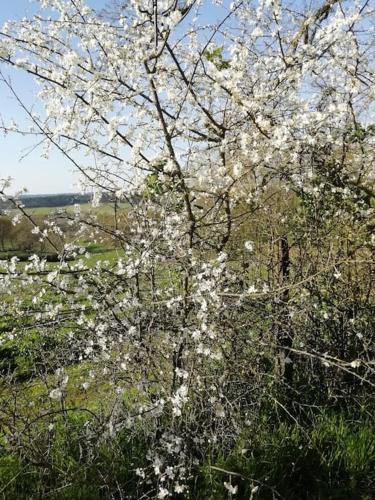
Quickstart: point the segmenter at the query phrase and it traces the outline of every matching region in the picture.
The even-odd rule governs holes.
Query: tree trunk
[[[277,361],[278,365],[278,376],[290,386],[293,380],[293,357],[290,349],[293,343],[293,334],[289,307],[290,293],[289,289],[290,271],[290,256],[288,236],[284,234],[280,239],[280,269],[281,283],[280,312],[278,316],[277,337],[278,348],[279,352]]]

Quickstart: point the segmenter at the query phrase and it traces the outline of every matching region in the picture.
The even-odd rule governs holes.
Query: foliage
[[[191,486],[191,498],[208,499],[225,499],[229,496],[224,481],[238,487],[238,498],[249,498],[253,492],[254,498],[310,498],[349,499],[353,498],[370,499],[375,486],[374,466],[375,462],[375,439],[373,421],[360,412],[355,420],[345,412],[331,412],[313,416],[312,422],[303,426],[278,418],[273,421],[266,413],[258,428],[245,431],[229,454],[224,456],[217,454],[205,457],[205,463],[201,465]],[[147,459],[145,455],[148,443],[144,439],[140,430],[135,437],[130,437],[127,431],[123,431],[115,438],[98,443],[90,438],[91,422],[83,412],[56,419],[49,433],[39,436],[39,445],[49,459],[49,467],[45,470],[42,464],[17,461],[14,455],[3,453],[0,458],[0,488],[6,498],[27,498],[31,495],[48,496],[55,499],[104,498],[120,498],[121,492],[126,493],[126,498],[140,498],[143,490],[136,472]],[[157,488],[157,483],[149,483],[147,488]]]
[[[307,484],[307,498],[348,492],[367,498],[373,487],[373,435],[369,416],[361,414],[357,422],[348,417],[362,400],[372,409],[374,378],[374,136],[373,132],[374,74],[374,10],[369,3],[325,1],[309,8],[298,1],[250,1],[219,5],[209,2],[115,1],[103,13],[89,7],[85,1],[42,0],[40,16],[6,23],[0,35],[1,80],[31,121],[27,134],[43,137],[44,155],[56,147],[81,175],[82,190],[92,193],[92,211],[80,205],[45,216],[25,210],[21,198],[9,196],[9,179],[1,180],[0,195],[5,205],[12,203],[12,230],[30,236],[27,263],[14,255],[0,264],[2,370],[0,401],[6,489],[14,471],[10,487],[25,491],[23,468],[34,478],[37,493],[83,497],[190,498],[274,495],[297,499]],[[39,113],[28,106],[6,75],[9,67],[34,77],[39,85]],[[24,132],[22,126],[3,124],[4,132]],[[47,263],[46,251],[58,254],[58,263]],[[216,20],[207,23],[205,8]],[[0,238],[4,251],[13,245]],[[233,467],[238,475],[219,472]]]
[[[363,415],[356,421],[344,412],[338,413],[331,412],[315,416],[308,425],[297,425],[291,422],[272,422],[268,417],[268,422],[260,425],[256,432],[252,429],[247,432],[230,455],[218,459],[215,463],[204,468],[204,481],[196,495],[197,498],[227,498],[227,492],[223,484],[223,477],[231,478],[233,485],[238,485],[238,498],[250,498],[252,490],[256,489],[255,498],[265,499],[278,497],[291,499],[306,498],[348,499],[355,498],[370,499],[374,489],[374,481],[375,439],[372,420]]]

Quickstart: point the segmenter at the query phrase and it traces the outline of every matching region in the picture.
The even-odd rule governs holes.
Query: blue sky
[[[5,137],[0,133],[0,178],[9,176],[13,177],[12,192],[26,187],[29,192],[34,194],[41,193],[72,192],[77,191],[77,177],[73,174],[71,164],[57,151],[52,154],[48,160],[41,158],[42,149],[40,147],[31,152],[37,142],[35,138],[28,138],[13,134],[9,134]],[[10,19],[17,19],[31,15],[35,12],[37,4],[28,0],[2,0],[0,8],[0,25]],[[19,123],[28,125],[27,118],[24,113],[19,107],[4,84],[0,82],[0,115],[6,124],[13,118]],[[19,94],[26,102],[31,103],[35,102],[36,88],[32,79],[18,71],[12,71],[2,67],[3,71],[11,77],[13,83]],[[89,5],[100,8],[107,4],[106,0],[88,0]]]
[[[9,134],[5,137],[0,133],[0,178],[11,176],[13,180],[11,192],[26,188],[29,193],[35,194],[44,193],[73,192],[78,191],[77,182],[78,178],[74,173],[70,162],[58,151],[54,151],[48,160],[41,157],[43,151],[41,147],[35,147],[37,140],[32,137],[25,137],[15,134]],[[0,0],[0,28],[8,19],[19,19],[23,17],[31,17],[38,9],[38,1],[28,0]],[[36,103],[37,88],[30,76],[2,65],[2,71],[11,78],[13,86],[22,100],[30,106]],[[13,118],[19,124],[28,127],[29,123],[24,111],[17,104],[4,83],[0,82],[0,116],[6,124]],[[215,7],[215,19],[209,3],[203,7],[203,16],[209,23],[219,18],[220,8]],[[109,0],[86,0],[89,5],[99,10],[109,4]]]

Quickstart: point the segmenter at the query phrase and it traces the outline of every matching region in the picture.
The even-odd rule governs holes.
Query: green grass
[[[99,246],[93,251],[89,248],[88,249],[89,256],[84,261],[87,267],[91,268],[95,266],[98,261],[107,261],[111,264],[114,264],[119,257],[124,257],[124,253],[122,249],[117,249]]]
[[[248,431],[239,441],[236,448],[226,456],[222,456],[203,467],[195,498],[202,500],[219,500],[229,498],[222,482],[231,480],[233,485],[238,485],[238,498],[247,499],[251,497],[251,490],[258,485],[257,499],[285,498],[289,500],[312,499],[351,500],[355,499],[370,500],[375,492],[375,432],[374,421],[363,413],[353,419],[348,412],[325,412],[314,417],[311,422],[299,426],[293,423],[264,421],[255,428]]]
[[[226,500],[230,498],[223,482],[229,482],[238,487],[238,493],[232,498],[262,500],[277,498],[292,500],[372,500],[375,489],[375,433],[373,423],[365,414],[357,415],[356,419],[351,418],[347,411],[317,414],[311,422],[299,427],[287,422],[271,423],[266,419],[241,437],[234,448],[224,455],[213,457],[198,465],[191,480],[189,494],[175,498],[190,498],[196,500]],[[36,425],[38,451],[48,457],[49,468],[36,465],[22,457],[7,452],[5,446],[0,451],[0,498],[9,499],[45,498],[62,499],[95,499],[118,498],[118,492],[122,491],[126,498],[139,499],[145,491],[153,492],[158,487],[150,475],[151,482],[142,489],[135,473],[135,468],[147,466],[146,454],[149,440],[140,428],[131,434],[126,429],[109,440],[103,439],[98,441],[94,430],[98,423],[82,410],[54,417],[53,427],[49,432]]]
[[[146,455],[148,444],[147,429],[136,429],[131,433],[123,430],[114,437],[104,435],[108,428],[84,409],[94,411],[99,415],[114,393],[110,380],[101,375],[92,381],[89,373],[94,367],[90,362],[64,366],[69,379],[65,407],[59,414],[61,403],[48,397],[50,389],[57,386],[57,376],[54,369],[60,365],[54,356],[64,344],[67,326],[46,333],[27,329],[21,321],[5,315],[0,321],[0,335],[13,327],[27,332],[1,346],[0,357],[4,374],[8,371],[14,372],[13,386],[0,385],[0,423],[10,416],[1,417],[1,405],[17,398],[17,433],[22,427],[22,423],[30,419],[34,422],[27,437],[32,444],[31,449],[20,445],[12,449],[8,442],[0,437],[0,499],[24,499],[42,498],[73,499],[120,498],[117,492],[122,491],[126,498],[141,498],[145,491],[140,488],[134,471],[137,466],[148,466]],[[249,500],[283,498],[290,500],[315,499],[349,500],[354,499],[369,500],[375,497],[375,432],[371,404],[367,402],[366,412],[352,406],[344,410],[337,408],[320,412],[316,410],[317,403],[328,407],[329,401],[322,390],[322,401],[316,402],[321,387],[310,387],[316,408],[307,416],[297,416],[299,423],[276,415],[272,408],[263,408],[251,427],[243,431],[237,441],[225,449],[217,442],[204,457],[197,453],[197,462],[191,482],[189,498],[196,500],[224,500],[230,498],[224,486],[224,480],[238,486],[236,498]],[[120,257],[125,257],[123,250],[97,243],[83,242],[89,257],[79,256],[88,267],[93,267],[100,261],[107,261],[110,267]],[[177,290],[181,280],[179,270],[167,263],[158,267],[157,278],[159,286],[167,288],[172,282]],[[139,396],[135,387],[120,401],[128,408],[133,408]],[[35,291],[33,285],[21,293],[26,309],[32,308],[31,297]],[[267,313],[266,306],[259,318],[259,329],[266,330]],[[155,493],[154,475],[147,487],[151,496]],[[38,215],[46,215],[57,209],[41,208]],[[51,291],[44,299],[48,303],[57,300]],[[100,206],[98,211],[110,213],[111,207]],[[160,427],[166,430],[171,422],[160,421]],[[134,368],[131,382],[136,386],[137,374]],[[43,371],[42,363],[47,360],[50,368]],[[143,276],[140,283],[146,288],[147,277]],[[233,270],[240,271],[238,263],[233,262]],[[257,269],[260,276],[264,274],[265,268],[261,267]],[[256,278],[251,267],[248,278]],[[96,209],[80,206],[83,212]],[[87,389],[82,386],[88,379],[91,383]],[[54,269],[57,264],[49,263],[47,269]],[[85,304],[86,297],[78,299]],[[20,271],[24,264],[18,263]],[[48,430],[49,421],[53,429]],[[160,335],[154,342],[160,342]]]
[[[91,423],[86,414],[77,412],[73,414],[69,414],[56,421],[53,429],[49,432],[39,436],[39,446],[53,438],[48,454],[51,466],[46,468],[26,462],[12,455],[0,451],[0,498],[8,500],[17,500],[43,498],[50,498],[62,500],[96,500],[115,497],[110,496],[122,490],[127,498],[139,498],[137,494],[137,485],[138,479],[135,473],[135,468],[144,464],[147,447],[144,439],[141,434],[135,438],[124,432],[112,440],[110,445],[104,441],[98,444],[95,437],[90,435],[90,427]]]
[[[66,205],[68,206],[54,207],[45,207],[25,208],[26,212],[31,215],[43,216],[47,216],[53,214],[57,212],[64,211],[71,214],[75,212],[75,205]],[[94,206],[90,203],[85,203],[83,204],[79,204],[80,211],[83,213],[92,213],[96,215],[113,215],[114,211],[114,203],[103,203],[98,206]],[[126,209],[128,205],[125,203],[118,203],[118,209],[122,210]],[[16,213],[16,210],[11,211]]]

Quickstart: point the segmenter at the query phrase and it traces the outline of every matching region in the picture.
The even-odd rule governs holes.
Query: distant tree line
[[[92,199],[92,194],[86,194],[68,193],[66,194],[57,194],[35,195],[23,195],[18,198],[25,208],[55,207],[60,207],[72,205],[76,204],[80,204],[89,203]],[[12,208],[12,205],[10,201],[0,201],[0,209]]]

